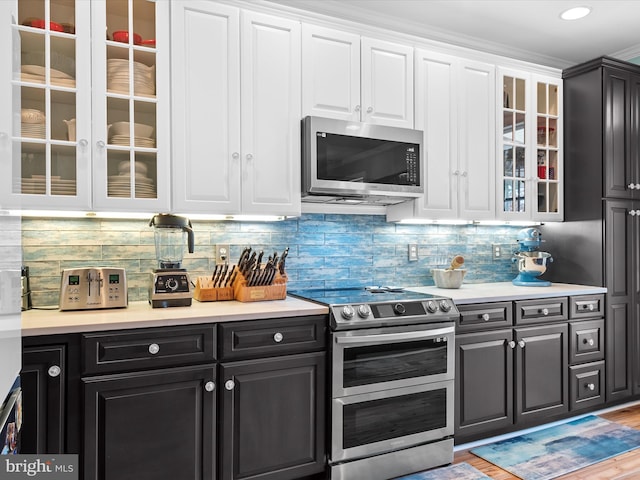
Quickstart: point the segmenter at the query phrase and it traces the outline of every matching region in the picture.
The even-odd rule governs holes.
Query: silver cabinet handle
[[[542,315],[546,316],[549,315],[549,310],[547,308],[543,308],[541,311]]]
[[[212,381],[210,381],[206,383],[204,387],[207,392],[212,392],[215,388],[215,383]]]
[[[587,383],[586,387],[588,390],[593,391],[595,390],[595,385],[592,383],[588,384]]]
[[[481,318],[485,321],[489,321],[490,319],[490,315],[488,313],[484,313]]]
[[[520,340],[519,339],[518,344],[521,348],[525,348],[526,344],[524,340]]]
[[[514,349],[516,345],[515,341],[509,341],[508,346],[513,349]]]
[[[50,367],[49,366],[48,373],[49,376],[54,378],[60,375],[61,373],[61,369],[58,365],[54,365]]]
[[[593,304],[589,304],[588,307],[588,308],[590,311],[594,311],[595,310],[595,306]]]
[[[283,334],[279,332],[278,332],[273,335],[274,342],[279,343],[283,341]]]
[[[153,355],[157,354],[160,350],[160,348],[158,344],[154,343],[152,344],[150,344],[148,348],[149,353]]]
[[[225,382],[225,389],[229,391],[233,390],[235,387],[235,383],[233,380],[229,380]]]
[[[588,344],[589,346],[593,346],[595,343],[594,339],[590,338],[591,339],[586,339],[586,337],[583,341],[584,344]]]
[[[639,212],[635,210],[630,210],[629,213],[629,215],[634,216],[636,216]]]

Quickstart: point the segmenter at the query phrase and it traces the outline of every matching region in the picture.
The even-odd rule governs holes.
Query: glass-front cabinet
[[[155,70],[162,68],[168,77],[168,59],[156,49],[155,30],[168,31],[168,7],[143,0],[111,0],[90,2],[82,0],[21,0],[16,2],[0,2],[0,34],[4,44],[12,47],[1,49],[0,61],[11,68],[4,69],[0,81],[2,105],[12,105],[0,114],[0,148],[5,175],[1,177],[0,208],[84,210],[155,210],[168,208],[168,167],[165,146],[155,138],[168,138],[168,128],[157,118],[168,118],[168,86],[157,86]]]
[[[548,78],[532,74],[501,69],[499,74],[501,91],[499,95],[502,115],[499,116],[499,138],[501,157],[498,162],[498,218],[509,220],[559,221],[563,219],[562,194],[561,113],[562,98],[559,78]]]

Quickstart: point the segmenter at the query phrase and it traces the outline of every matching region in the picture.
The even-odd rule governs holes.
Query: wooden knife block
[[[227,287],[213,287],[213,283],[210,277],[201,276],[196,278],[195,287],[193,297],[197,300],[202,302],[221,301],[234,300],[234,290],[231,286]]]
[[[287,277],[281,275],[277,272],[272,284],[265,286],[247,286],[247,280],[239,273],[233,285],[235,300],[242,302],[249,302],[275,300],[281,300],[286,298],[286,289]]]

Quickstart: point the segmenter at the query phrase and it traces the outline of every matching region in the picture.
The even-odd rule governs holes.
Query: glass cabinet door
[[[500,163],[502,167],[502,196],[500,203],[503,212],[522,213],[527,212],[527,169],[526,162],[528,145],[527,138],[528,129],[527,118],[528,99],[527,90],[527,80],[515,76],[503,75],[502,110],[503,123],[502,128],[502,159]]]
[[[10,198],[7,204],[29,208],[88,208],[90,201],[89,188],[90,160],[88,148],[90,129],[89,86],[90,72],[78,66],[89,61],[88,35],[89,9],[85,3],[72,0],[20,0],[17,4],[17,24],[12,25],[12,83],[11,90],[13,118],[11,136]]]
[[[559,126],[558,122],[559,108],[559,85],[542,81],[536,81],[537,100],[536,121],[536,145],[537,213],[558,213],[560,199],[559,168],[560,164],[559,155]]]
[[[132,209],[155,211],[169,206],[165,161],[160,152],[163,142],[168,142],[168,135],[162,136],[159,131],[159,120],[168,101],[168,95],[162,96],[156,74],[163,62],[156,45],[160,12],[163,2],[150,2],[146,0],[108,0],[94,3],[99,4],[93,16],[94,41],[95,45],[93,61],[94,83],[94,123],[96,170],[93,181],[95,190],[94,202],[97,207],[119,210]],[[168,79],[168,69],[163,72]]]

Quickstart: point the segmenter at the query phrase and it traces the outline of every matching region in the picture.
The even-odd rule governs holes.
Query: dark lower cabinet
[[[210,480],[215,478],[216,373],[215,364],[191,367],[183,367],[83,378],[84,390],[84,480],[160,480],[187,479]]]
[[[325,467],[324,425],[325,421],[325,352],[318,352],[280,357],[223,363],[221,367],[222,401],[220,414],[221,420],[220,454],[221,470],[221,480],[242,479],[278,480],[303,478],[323,471]]]
[[[515,371],[516,387],[515,391],[516,409],[516,422],[527,422],[547,418],[568,412],[568,324],[563,322],[559,325],[547,325],[535,327],[518,328],[514,329],[515,341]]]
[[[508,427],[513,424],[513,350],[510,345],[512,341],[512,329],[495,330],[497,331],[469,333],[456,336],[456,396],[455,429],[457,437],[467,437]]]
[[[66,345],[49,345],[45,346],[23,346],[21,380],[23,395],[23,422],[21,440],[21,453],[28,454],[58,454],[65,453],[65,424],[66,362]]]

